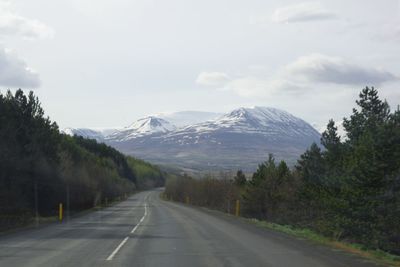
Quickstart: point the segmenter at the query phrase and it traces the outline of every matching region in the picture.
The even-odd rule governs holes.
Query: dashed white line
[[[147,214],[147,204],[145,204],[145,210],[144,214],[137,225],[132,229],[131,234],[133,234],[141,223],[142,223]]]
[[[118,252],[127,241],[128,241],[129,237],[126,237],[117,247],[110,255],[106,260],[109,261],[113,259],[113,258]]]
[[[129,238],[129,236],[127,236],[116,248],[109,256],[106,260],[109,261],[111,261],[115,256],[118,252],[128,240]],[[147,205],[145,202],[145,210],[144,214],[140,220],[135,226],[130,233],[133,234],[139,226],[143,221],[145,218],[147,214]]]

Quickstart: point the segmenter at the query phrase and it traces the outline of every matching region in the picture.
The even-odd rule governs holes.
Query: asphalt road
[[[136,194],[118,205],[77,218],[71,219],[68,223],[54,224],[36,229],[26,230],[0,236],[0,266],[160,266],[164,267],[193,266],[248,266],[311,267],[315,266],[334,267],[347,267],[377,266],[356,256],[255,226],[244,221],[221,213],[165,201],[159,199],[159,191],[155,190]]]

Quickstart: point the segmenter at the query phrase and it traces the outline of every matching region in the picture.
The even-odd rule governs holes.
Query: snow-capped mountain
[[[247,170],[254,170],[258,164],[266,159],[269,153],[274,154],[278,160],[283,159],[292,164],[313,142],[319,143],[320,135],[313,127],[306,122],[282,110],[263,107],[254,107],[252,108],[239,108],[215,119],[175,129],[169,128],[163,131],[155,132],[149,131],[144,134],[137,134],[137,129],[132,135],[128,130],[119,132],[112,138],[106,138],[106,142],[125,153],[140,157],[161,164],[176,164],[181,167],[199,170],[210,169],[227,169],[232,170],[240,168]],[[118,138],[114,137],[118,134]]]
[[[236,133],[258,134],[268,136],[282,135],[295,137],[296,136],[313,135],[317,134],[316,130],[306,122],[292,115],[285,111],[273,108],[259,107],[253,107],[251,108],[239,108],[216,119],[188,126],[172,133],[166,136],[172,136],[189,133],[209,133],[221,131],[225,132]]]
[[[273,108],[263,107],[254,107],[250,108],[239,108],[225,114],[198,112],[183,112],[171,113],[161,118],[157,116],[149,116],[136,121],[127,127],[113,130],[74,129],[68,128],[63,131],[68,134],[74,134],[95,139],[113,146],[123,152],[159,164],[172,164],[186,169],[197,170],[230,170],[243,169],[247,171],[254,171],[258,164],[267,159],[269,153],[273,153],[277,160],[284,159],[290,164],[294,163],[303,152],[314,142],[319,143],[320,133],[309,124],[285,111]],[[169,116],[178,126],[165,119]]]
[[[116,141],[121,142],[149,135],[167,133],[176,130],[176,126],[167,121],[163,119],[152,116],[150,116],[138,120],[133,123],[127,127],[123,129],[113,133],[105,137],[106,140],[111,141]]]

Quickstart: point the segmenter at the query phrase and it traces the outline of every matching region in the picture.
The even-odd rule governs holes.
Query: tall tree
[[[235,177],[234,178],[234,183],[238,186],[244,186],[246,183],[247,182],[246,177],[242,170],[238,170]]]
[[[325,147],[325,151],[323,151],[323,156],[325,160],[327,168],[331,172],[338,172],[341,170],[343,153],[343,145],[341,142],[341,138],[337,132],[337,128],[334,121],[331,119],[327,125],[327,129],[322,133],[321,140],[321,144]]]

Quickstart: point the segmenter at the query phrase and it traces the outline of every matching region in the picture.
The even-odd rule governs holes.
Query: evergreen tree
[[[282,181],[290,175],[290,171],[285,161],[281,160],[277,168],[277,174],[278,178]]]
[[[238,170],[235,177],[234,178],[234,182],[236,185],[241,187],[245,185],[247,181],[246,178],[246,177],[242,170]]]
[[[341,143],[341,139],[337,132],[337,128],[334,121],[330,120],[327,125],[327,129],[322,133],[321,144],[325,147],[325,151],[323,151],[323,157],[325,161],[327,168],[331,174],[340,172],[342,168],[342,163],[343,159],[342,159],[344,151],[343,144]]]
[[[367,87],[362,90],[356,103],[359,106],[360,110],[354,109],[350,119],[344,118],[343,125],[347,133],[350,145],[356,143],[363,134],[370,131],[374,135],[376,135],[380,126],[384,124],[389,119],[390,109],[387,102],[379,99],[378,92],[374,87]]]
[[[135,189],[136,173],[140,173],[142,184],[146,184],[147,180],[153,179],[152,186],[162,186],[164,181],[164,173],[150,164],[133,159],[129,159],[118,151],[104,144],[100,144],[95,141],[77,137],[71,137],[60,133],[57,124],[45,116],[39,100],[32,92],[26,94],[20,89],[14,92],[8,91],[4,95],[0,93],[0,215],[0,231],[16,224],[6,218],[10,215],[18,221],[31,220],[34,213],[36,204],[40,215],[44,216],[54,214],[55,209],[60,202],[65,203],[68,191],[71,210],[80,210],[93,207],[106,198],[110,200],[131,192]]]
[[[321,185],[323,182],[323,176],[325,173],[325,162],[322,156],[321,150],[315,142],[310,147],[305,153],[301,155],[297,163],[296,168],[301,174],[307,184],[317,186]]]

